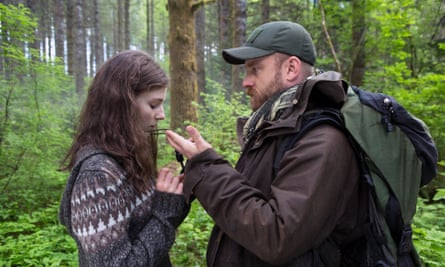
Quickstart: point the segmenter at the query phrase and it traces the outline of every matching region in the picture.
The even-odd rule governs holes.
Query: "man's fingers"
[[[202,152],[207,149],[212,147],[211,146],[205,139],[204,139],[200,133],[195,127],[191,126],[187,126],[186,129],[187,132],[195,144],[198,152]]]
[[[194,127],[192,126],[188,126],[187,125],[186,130],[190,137],[193,142],[196,142],[202,139],[200,132]]]
[[[182,147],[178,140],[183,139],[183,137],[170,130],[167,130],[166,133],[168,143],[179,152],[182,153],[183,153]]]

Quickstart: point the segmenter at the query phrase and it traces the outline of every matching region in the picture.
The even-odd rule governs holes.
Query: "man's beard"
[[[268,95],[264,101],[263,103],[272,96],[278,92],[283,90],[287,88],[285,88],[281,79],[281,66],[277,66],[278,71],[275,73],[274,78],[268,86]]]

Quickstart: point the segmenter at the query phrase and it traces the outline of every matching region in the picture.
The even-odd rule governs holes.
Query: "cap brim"
[[[234,48],[226,49],[223,50],[222,55],[225,61],[231,64],[237,65],[242,64],[244,64],[245,60],[257,58],[269,55],[275,52],[276,51],[270,50],[265,50],[249,46],[241,46],[243,47],[238,47]]]

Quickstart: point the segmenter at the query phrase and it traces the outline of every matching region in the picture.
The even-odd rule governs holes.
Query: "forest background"
[[[413,224],[415,245],[425,266],[445,266],[445,189],[444,164],[445,141],[444,136],[445,72],[445,0],[352,0],[348,1],[326,0],[206,0],[62,0],[20,1],[0,1],[0,266],[77,266],[77,253],[75,243],[59,223],[57,216],[59,202],[68,174],[57,171],[60,162],[71,142],[76,122],[88,85],[98,66],[115,53],[127,49],[142,49],[150,52],[169,74],[171,81],[166,107],[168,119],[159,126],[181,130],[188,123],[196,124],[217,151],[234,163],[240,152],[235,140],[235,117],[250,114],[241,86],[242,68],[225,64],[221,57],[221,49],[241,45],[250,31],[263,22],[274,20],[290,20],[301,23],[311,32],[318,54],[316,68],[339,71],[351,83],[372,91],[378,91],[392,95],[412,113],[427,123],[439,150],[439,174],[432,183],[421,189],[418,200],[418,208]],[[190,214],[178,231],[177,239],[171,253],[175,266],[205,266],[205,249],[212,221],[195,200]],[[174,161],[174,154],[160,135],[160,164],[168,164]]]

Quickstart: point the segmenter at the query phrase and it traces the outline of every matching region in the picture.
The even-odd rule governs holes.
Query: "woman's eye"
[[[158,107],[162,106],[162,102],[158,103],[149,103],[149,106],[153,109],[160,108]]]

